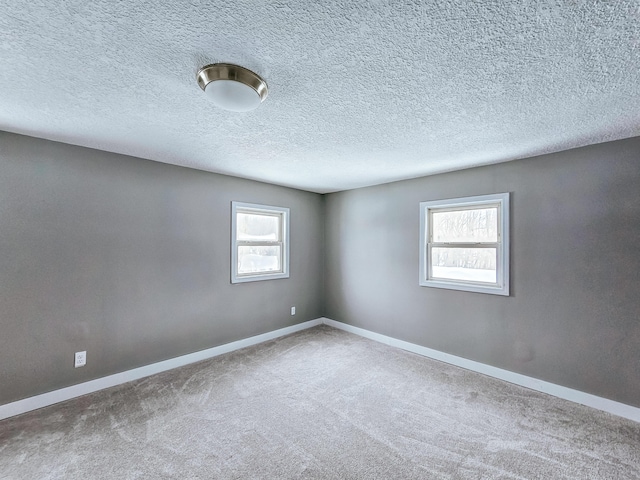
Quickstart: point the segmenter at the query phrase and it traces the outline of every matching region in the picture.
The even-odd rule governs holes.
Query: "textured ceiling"
[[[0,5],[0,129],[120,153],[319,192],[335,191],[524,157],[606,141],[640,135],[640,3],[633,1],[384,1],[349,0],[316,2],[246,0],[198,2],[148,2],[11,0]],[[240,114],[215,109],[194,81],[198,68],[214,62],[237,63],[261,74],[270,85],[269,97],[256,111]]]

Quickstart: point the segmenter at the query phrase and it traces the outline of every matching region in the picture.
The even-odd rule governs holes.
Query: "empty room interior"
[[[11,0],[0,7],[0,479],[182,479],[211,478],[640,479],[640,7],[636,1],[520,2],[478,1],[276,2],[242,1],[147,2]]]

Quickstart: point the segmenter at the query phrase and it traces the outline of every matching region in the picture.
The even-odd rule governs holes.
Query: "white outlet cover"
[[[81,367],[85,365],[86,365],[86,351],[82,351],[80,352],[76,352],[75,355],[75,362],[74,364],[75,368]]]
[[[295,315],[296,311],[296,307],[294,306],[292,307],[291,308],[291,315]]]

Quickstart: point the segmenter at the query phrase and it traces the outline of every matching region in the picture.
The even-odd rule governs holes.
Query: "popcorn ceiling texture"
[[[335,191],[513,159],[640,135],[640,6],[637,1],[540,1],[518,2],[490,1],[383,1],[267,2],[251,0],[197,2],[147,2],[10,0],[0,7],[0,129],[196,168],[320,192]],[[256,111],[240,114],[215,109],[194,81],[198,68],[213,62],[234,62],[260,73],[271,87],[268,99]]]

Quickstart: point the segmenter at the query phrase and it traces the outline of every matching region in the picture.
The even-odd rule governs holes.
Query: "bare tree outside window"
[[[497,207],[470,209],[454,211],[432,211],[432,243],[450,245],[432,248],[432,269],[434,277],[449,278],[457,278],[463,280],[483,281],[491,283],[496,283],[496,248],[456,248],[454,244],[475,243],[496,243],[498,239],[498,222]]]

